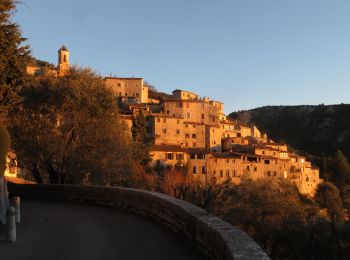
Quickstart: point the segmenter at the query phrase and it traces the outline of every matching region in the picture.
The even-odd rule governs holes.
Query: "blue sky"
[[[86,0],[62,0],[58,1],[24,0],[16,12],[14,20],[21,25],[23,35],[28,38],[34,57],[57,64],[57,50],[64,43],[71,52],[71,63],[90,67],[105,77],[110,74],[126,77],[142,77],[162,91],[169,92],[177,88],[189,90],[225,102],[225,112],[267,105],[278,105],[350,103],[350,0],[146,0],[102,0],[98,1]]]

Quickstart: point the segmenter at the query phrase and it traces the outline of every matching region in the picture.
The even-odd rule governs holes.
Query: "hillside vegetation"
[[[297,149],[302,150],[310,154],[317,155],[332,155],[338,150],[342,150],[350,158],[350,104],[342,104],[338,105],[325,105],[311,106],[307,105],[299,106],[267,106],[249,110],[234,112],[228,116],[247,124],[254,123],[262,132],[266,132],[270,138],[276,141],[284,140],[288,144]]]

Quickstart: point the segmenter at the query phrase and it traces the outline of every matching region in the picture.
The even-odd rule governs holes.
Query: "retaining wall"
[[[196,245],[203,254],[209,259],[270,259],[267,255],[255,241],[246,233],[219,218],[212,215],[206,211],[192,204],[171,197],[167,195],[148,191],[134,189],[115,187],[86,186],[64,185],[35,185],[25,184],[21,185],[9,183],[10,196],[20,196],[24,198],[30,198],[70,202],[79,202],[106,206],[132,212],[148,217],[169,227],[176,232],[181,232]]]

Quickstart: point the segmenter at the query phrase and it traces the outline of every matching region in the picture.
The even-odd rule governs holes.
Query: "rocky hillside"
[[[325,105],[311,106],[307,105],[301,106],[266,106],[250,110],[234,112],[229,115],[232,119],[237,119],[242,122],[248,124],[253,123],[262,131],[267,133],[270,138],[276,141],[284,140],[288,144],[297,149],[302,150],[308,153],[316,155],[323,155],[321,154],[331,155],[340,149],[350,158],[350,104],[341,104],[339,105]]]

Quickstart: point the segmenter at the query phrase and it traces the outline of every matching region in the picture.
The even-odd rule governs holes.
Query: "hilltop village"
[[[261,178],[283,178],[295,183],[302,194],[313,196],[318,184],[322,181],[319,177],[319,170],[315,167],[302,156],[288,150],[287,145],[276,143],[265,134],[261,133],[258,128],[253,125],[248,126],[229,119],[224,113],[224,106],[222,102],[203,97],[189,91],[177,89],[170,95],[161,99],[150,98],[148,87],[142,78],[124,78],[111,76],[104,78],[106,84],[112,91],[116,99],[123,104],[122,115],[123,120],[131,130],[134,118],[141,114],[146,118],[148,135],[152,141],[150,152],[153,167],[176,168],[187,169],[188,173],[192,175],[193,179],[205,184],[221,183],[227,181],[237,184],[244,178],[248,177],[255,180]],[[49,68],[35,64],[27,66],[27,74],[36,75],[49,72],[61,77],[69,71],[69,50],[63,45],[58,52],[58,68]]]

